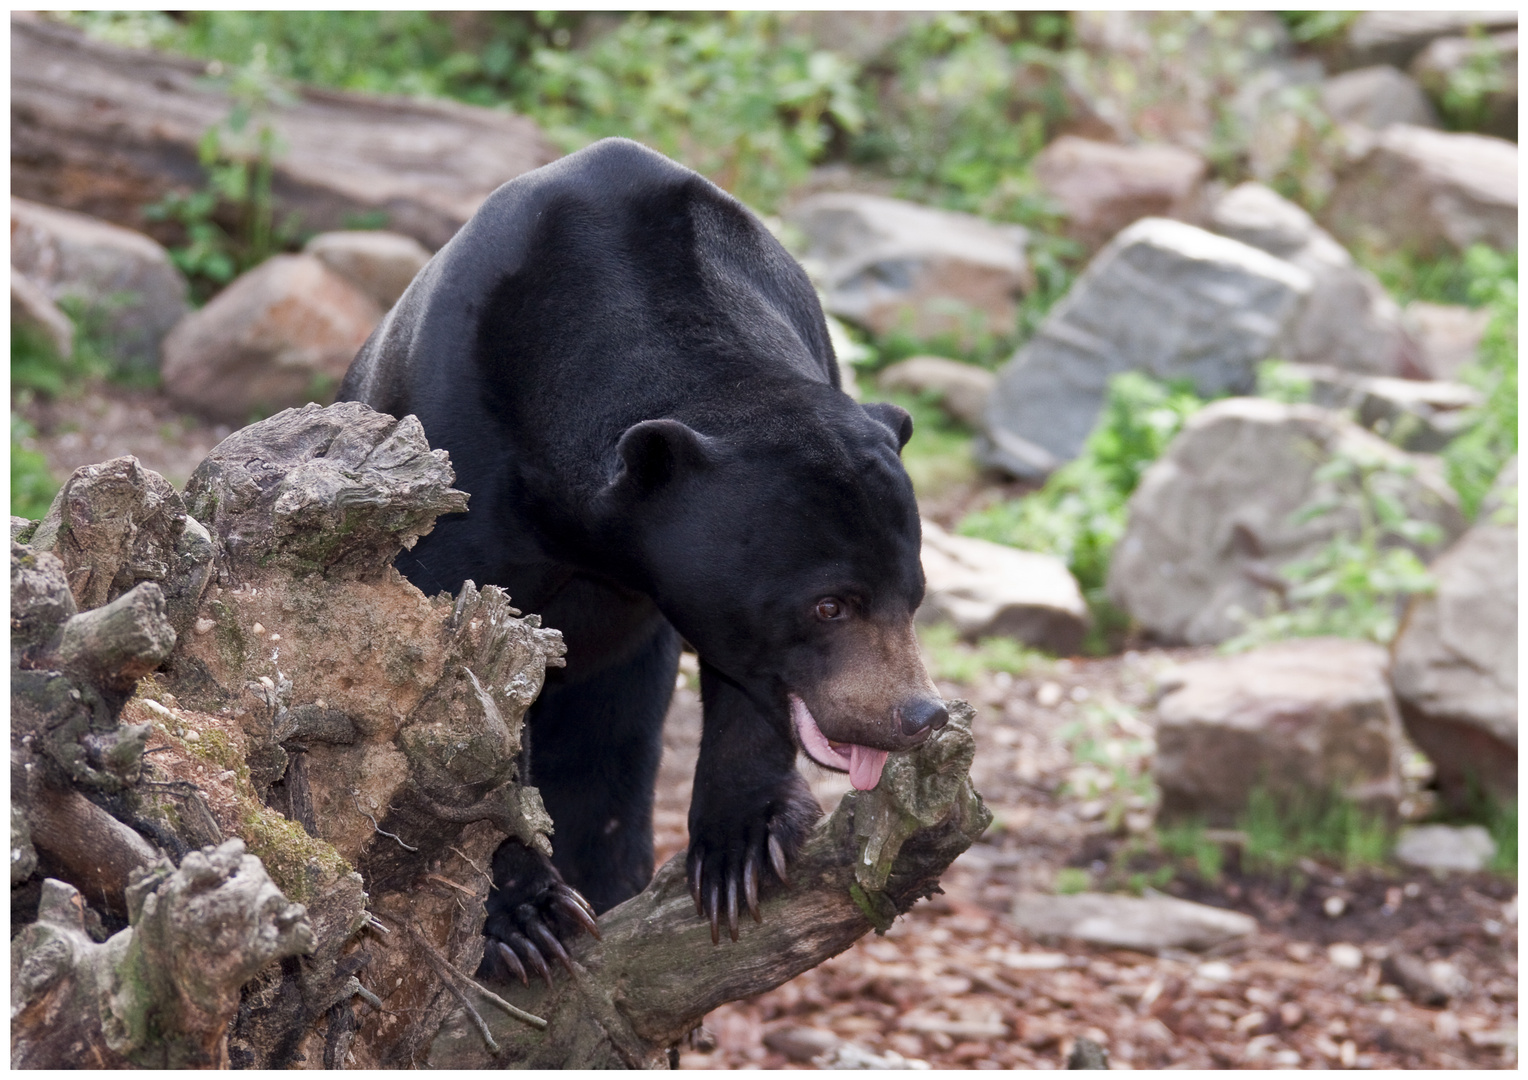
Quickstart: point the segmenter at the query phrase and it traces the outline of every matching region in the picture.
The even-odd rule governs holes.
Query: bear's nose
[[[948,713],[941,699],[934,698],[918,699],[900,709],[901,717],[900,723],[903,734],[910,737],[918,735],[928,729],[937,730],[943,728],[948,720]]]

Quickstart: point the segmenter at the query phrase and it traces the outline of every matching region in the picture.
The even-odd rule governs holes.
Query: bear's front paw
[[[756,923],[761,921],[758,899],[765,859],[773,875],[789,887],[788,864],[794,859],[821,810],[802,778],[793,771],[772,791],[729,794],[702,799],[698,792],[692,802],[690,817],[690,842],[687,855],[687,881],[698,915],[709,918],[713,945],[720,942],[720,919],[725,912],[730,939],[738,941],[739,897]]]
[[[493,858],[494,886],[486,903],[487,913],[483,933],[489,939],[477,975],[506,981],[513,976],[528,984],[527,967],[552,986],[548,957],[559,962],[572,974],[572,962],[563,944],[583,929],[599,940],[600,934],[592,907],[575,889],[567,885],[555,867],[543,856],[514,839],[503,842]]]

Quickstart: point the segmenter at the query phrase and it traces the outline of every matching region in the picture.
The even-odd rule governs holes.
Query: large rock
[[[1352,67],[1380,63],[1404,67],[1431,42],[1440,37],[1461,35],[1473,27],[1489,29],[1517,25],[1517,15],[1513,9],[1494,11],[1367,11],[1359,15],[1347,30],[1346,57]]]
[[[1413,301],[1404,308],[1403,322],[1411,339],[1415,343],[1422,372],[1428,379],[1449,380],[1457,377],[1462,368],[1476,359],[1479,345],[1492,319],[1492,312],[1488,309],[1474,309],[1462,306],[1434,304],[1422,301]]]
[[[1352,123],[1379,131],[1394,122],[1434,128],[1439,126],[1437,115],[1421,86],[1408,75],[1388,65],[1376,65],[1339,74],[1325,81],[1321,88],[1321,99],[1328,113],[1339,123]]]
[[[991,636],[1007,636],[1060,655],[1072,655],[1080,648],[1091,619],[1076,581],[1060,559],[975,538],[948,534],[934,523],[923,522],[922,564],[927,582],[925,599],[916,616],[921,623],[950,621],[964,638],[974,641]]]
[[[1485,86],[1478,114],[1470,117],[1470,128],[1516,142],[1518,127],[1518,32],[1513,30],[1479,37],[1451,37],[1435,39],[1412,62],[1410,72],[1435,101],[1442,101],[1461,78],[1481,79],[1478,73],[1483,67],[1494,85]]]
[[[1335,790],[1370,810],[1393,815],[1402,795],[1400,720],[1387,678],[1389,657],[1383,646],[1333,637],[1283,641],[1239,655],[1208,658],[1187,663],[1164,675],[1158,685],[1165,691],[1158,705],[1157,748],[1154,773],[1161,795],[1161,815],[1167,818],[1197,817],[1216,825],[1232,825],[1258,787],[1277,798],[1324,797]]]
[[[148,222],[142,211],[172,191],[189,192],[206,184],[197,152],[209,128],[226,123],[237,102],[209,77],[217,72],[207,61],[106,44],[51,20],[16,18],[11,19],[11,183],[15,194],[149,232],[165,242],[178,242],[178,225]],[[266,113],[282,149],[273,162],[272,182],[278,219],[294,213],[304,230],[337,230],[357,216],[382,217],[384,226],[438,249],[463,225],[492,191],[513,177],[556,159],[559,152],[530,120],[498,110],[445,101],[387,97],[300,86]]]
[[[1436,522],[1450,539],[1464,530],[1455,496],[1436,457],[1406,454],[1332,412],[1312,405],[1286,405],[1262,399],[1233,398],[1208,405],[1189,420],[1162,457],[1147,470],[1130,501],[1128,530],[1114,551],[1108,580],[1109,596],[1151,633],[1166,640],[1198,644],[1220,643],[1240,633],[1247,617],[1260,615],[1276,596],[1279,567],[1319,550],[1338,531],[1351,534],[1358,529],[1358,512],[1350,496],[1343,496],[1315,477],[1319,466],[1338,453],[1390,461],[1413,470],[1410,476],[1385,474],[1380,478],[1414,519]],[[1295,516],[1317,500],[1340,500],[1332,513],[1301,522]]]
[[[973,428],[979,428],[984,420],[988,402],[996,381],[994,373],[975,365],[936,356],[915,356],[890,365],[879,374],[877,382],[881,389],[931,395],[937,398],[944,411],[953,418]]]
[[[1090,249],[1095,251],[1122,229],[1140,219],[1149,216],[1188,218],[1196,209],[1207,163],[1197,155],[1167,144],[1126,146],[1063,135],[1047,146],[1035,160],[1035,174],[1045,192],[1064,208],[1068,232]]]
[[[1449,803],[1462,808],[1468,805],[1470,783],[1477,782],[1498,798],[1514,798],[1517,792],[1518,717],[1517,690],[1517,526],[1487,523],[1476,525],[1430,567],[1437,584],[1435,593],[1414,599],[1393,645],[1393,685],[1409,735],[1434,763],[1439,791]]]
[[[380,231],[343,231],[320,234],[309,240],[304,249],[359,289],[384,310],[396,303],[416,275],[430,259],[430,252],[414,238],[400,234]]]
[[[1092,260],[1065,298],[1055,306],[1035,334],[1000,371],[977,452],[987,463],[1022,477],[1041,477],[1077,455],[1094,427],[1110,375],[1135,369],[1163,379],[1187,378],[1203,396],[1251,390],[1257,363],[1270,355],[1286,333],[1300,301],[1311,289],[1310,274],[1251,246],[1177,221],[1148,217],[1124,230]]]
[[[166,250],[148,236],[80,214],[15,198],[11,200],[11,264],[43,289],[54,302],[73,298],[87,310],[89,329],[124,369],[142,372],[157,372],[162,340],[189,309],[186,279],[171,261]]]
[[[1011,918],[1023,930],[1044,938],[1070,938],[1109,948],[1121,948],[1150,953],[1168,949],[1206,950],[1256,933],[1256,921],[1244,914],[1166,896],[1135,897],[1109,894],[1048,895],[1031,894],[1017,896],[1012,909]]]
[[[165,341],[163,375],[165,390],[179,404],[229,424],[245,424],[255,413],[272,412],[311,401],[330,401],[352,358],[381,317],[379,306],[312,255],[278,255],[235,280],[204,308],[183,319]]]
[[[1484,869],[1496,853],[1496,845],[1485,828],[1479,825],[1457,826],[1434,824],[1406,829],[1398,838],[1394,851],[1395,860],[1403,865],[1422,869],[1474,872]]]
[[[41,288],[20,272],[12,268],[10,285],[12,329],[32,334],[50,347],[58,357],[67,358],[73,354],[74,326],[69,318]]]
[[[1400,310],[1373,275],[1357,266],[1351,256],[1301,208],[1262,184],[1248,181],[1217,199],[1210,212],[1208,225],[1213,230],[1292,263],[1310,274],[1314,287],[1302,297],[1281,347],[1285,358],[1295,362],[1335,366],[1369,374],[1419,374],[1415,348],[1403,328]]]
[[[985,334],[1011,335],[1016,330],[1017,298],[1032,287],[1032,274],[1024,255],[1028,232],[1020,226],[994,224],[970,215],[937,210],[900,200],[867,194],[825,193],[806,198],[791,209],[787,219],[805,234],[808,246],[801,258],[823,291],[824,307],[830,312],[882,335],[898,330],[924,340],[947,334],[968,341]]]
[[[1347,246],[1366,245],[1383,250],[1402,250],[1426,257],[1460,251],[1479,241],[1505,251],[1517,249],[1517,146],[1504,140],[1480,135],[1442,132],[1398,123],[1380,133],[1371,147],[1344,171],[1322,215],[1328,226]]]

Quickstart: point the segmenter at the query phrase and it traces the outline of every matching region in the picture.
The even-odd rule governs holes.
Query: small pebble
[[[183,736],[184,741],[191,742],[198,742],[200,738],[198,730],[187,728]]]
[[[1323,904],[1323,910],[1327,916],[1334,919],[1339,917],[1346,911],[1346,902],[1342,897],[1334,895],[1326,898]]]
[[[1041,684],[1037,690],[1035,700],[1041,707],[1052,708],[1059,704],[1063,697],[1063,689],[1058,683],[1048,681]]]
[[[1362,951],[1354,945],[1347,943],[1334,943],[1327,948],[1328,957],[1332,964],[1340,968],[1351,970],[1357,970],[1362,966],[1364,959]]]
[[[263,635],[265,631],[264,625],[257,621],[253,624],[252,631],[255,635]]]
[[[198,635],[204,635],[214,629],[216,624],[214,620],[209,618],[204,617],[198,619],[194,625],[194,632]]]

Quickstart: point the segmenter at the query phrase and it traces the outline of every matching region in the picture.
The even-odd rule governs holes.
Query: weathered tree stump
[[[971,711],[957,703],[949,726],[915,752],[892,757],[876,790],[851,794],[813,836],[792,871],[794,886],[763,899],[764,922],[718,948],[691,905],[680,859],[662,868],[648,889],[601,919],[602,940],[583,939],[571,950],[575,974],[547,988],[476,983],[491,853],[507,834],[548,853],[555,838],[537,790],[519,782],[523,718],[563,651],[561,638],[491,585],[427,599],[390,566],[441,515],[467,508],[443,452],[430,450],[418,424],[345,403],[287,411],[227,438],[194,473],[183,498],[129,457],[76,471],[42,524],[22,526],[12,547],[13,908],[36,902],[39,920],[17,939],[12,971],[42,971],[21,997],[28,1024],[12,1028],[18,1061],[49,1064],[47,1032],[61,1024],[100,1064],[229,1064],[246,1067],[666,1066],[670,1050],[717,1004],[772,988],[842,950],[937,887],[938,876],[990,820],[969,782]],[[228,892],[246,926],[273,910],[270,894],[304,914],[278,949],[242,968],[208,956],[213,973],[181,958],[168,984],[195,986],[194,1009],[153,989],[153,1005],[186,1031],[157,1050],[118,1036],[112,1013],[61,1014],[131,941],[145,941],[142,868],[166,883],[207,863],[232,867],[234,841],[239,862],[263,867],[270,888]],[[227,981],[238,976],[236,1008],[227,1008]]]

